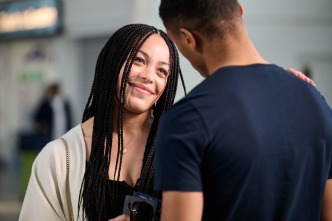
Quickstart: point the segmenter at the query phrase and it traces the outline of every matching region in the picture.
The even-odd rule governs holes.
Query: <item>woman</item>
[[[135,190],[159,197],[158,193],[153,190],[154,147],[158,123],[163,113],[173,104],[179,75],[182,77],[179,65],[178,53],[174,45],[163,31],[147,25],[136,24],[125,26],[114,33],[102,50],[98,58],[93,85],[83,116],[82,124],[75,127],[62,137],[68,142],[70,167],[69,174],[69,181],[74,220],[107,220],[118,216],[117,220],[129,218],[121,216],[125,195],[132,195]],[[34,163],[28,188],[20,215],[20,220],[70,220],[69,213],[70,204],[67,199],[65,182],[66,174],[66,154],[63,142],[58,139],[48,144],[39,155]]]

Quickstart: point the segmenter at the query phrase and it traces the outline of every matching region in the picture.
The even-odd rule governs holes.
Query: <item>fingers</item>
[[[108,220],[111,221],[130,221],[130,217],[128,215],[122,214],[124,215],[121,215],[115,218]]]
[[[316,86],[313,80],[312,80],[303,74],[303,73],[296,70],[292,68],[289,68],[286,70],[295,76],[311,84],[315,87],[316,87]]]

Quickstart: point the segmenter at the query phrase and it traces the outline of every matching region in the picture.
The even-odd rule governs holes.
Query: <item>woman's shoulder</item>
[[[66,147],[63,141],[59,139],[54,140],[48,143],[41,151],[38,155],[33,164],[29,183],[21,212],[20,220],[31,220],[32,216],[34,221],[39,219],[36,217],[51,217],[51,220],[65,220],[65,216],[69,214],[63,214],[63,208],[67,208],[66,193],[66,185],[67,163],[70,162],[69,180],[71,189],[70,189],[73,201],[77,206],[80,186],[83,177],[85,165],[81,162],[80,157],[84,154],[76,155],[79,151],[78,143],[80,124],[67,132],[63,137],[67,140],[70,159],[71,160],[67,161],[66,154]]]
[[[60,158],[60,159],[65,156],[66,152],[65,151],[64,145],[62,141],[58,139],[57,139],[48,143],[40,152],[37,157],[35,161],[39,162],[40,161],[45,161],[49,163],[60,163],[57,159],[59,156]]]
[[[68,149],[69,147],[72,152],[74,148],[75,150],[76,151],[85,151],[84,135],[83,135],[81,123],[70,130],[60,138],[62,138],[65,140],[68,145]],[[64,142],[62,141],[61,141],[62,143]],[[60,140],[62,139],[57,139]]]
[[[64,179],[62,178],[61,174],[65,174],[66,168],[66,151],[64,146],[61,140],[55,140],[48,143],[40,152],[34,161],[31,172],[31,176],[29,186],[44,186],[40,188],[45,188],[45,186],[52,185],[56,185],[56,186],[60,183],[64,183]]]

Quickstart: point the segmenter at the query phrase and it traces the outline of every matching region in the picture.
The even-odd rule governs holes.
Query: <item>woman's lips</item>
[[[154,94],[150,88],[146,87],[145,86],[141,84],[133,83],[129,82],[128,84],[134,88],[134,89],[140,93],[148,95],[152,95]]]

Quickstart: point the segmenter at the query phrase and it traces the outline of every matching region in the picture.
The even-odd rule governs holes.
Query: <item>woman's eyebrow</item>
[[[150,57],[147,53],[140,49],[138,52],[142,53],[143,55],[149,59],[150,59]],[[170,66],[170,64],[166,62],[158,62],[161,64]]]
[[[170,66],[170,64],[166,62],[160,62],[160,64],[166,65]]]
[[[145,57],[150,58],[150,57],[147,53],[140,49],[138,52],[142,53]]]

